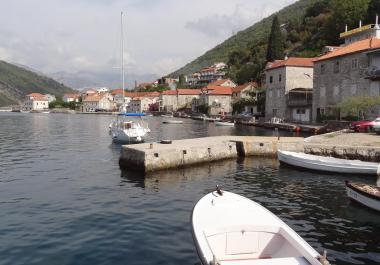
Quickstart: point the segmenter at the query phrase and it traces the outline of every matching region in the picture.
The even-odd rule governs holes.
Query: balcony
[[[290,107],[304,107],[311,106],[312,104],[312,89],[301,88],[297,88],[289,91],[287,95],[286,102],[287,106]]]
[[[374,81],[379,81],[380,79],[380,69],[374,66],[369,68],[364,72],[364,78],[367,79]]]

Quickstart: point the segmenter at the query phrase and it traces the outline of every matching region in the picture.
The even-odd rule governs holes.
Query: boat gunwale
[[[351,183],[347,181],[346,182],[345,184],[347,188],[351,189],[356,192],[364,196],[368,197],[377,201],[380,201],[380,196],[375,195],[370,193],[368,193],[352,185],[352,184],[356,184],[355,183]],[[352,198],[351,196],[348,197]],[[355,201],[357,201],[356,198]]]

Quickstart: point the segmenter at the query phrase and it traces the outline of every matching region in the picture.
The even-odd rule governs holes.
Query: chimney
[[[359,28],[363,27],[362,26],[362,20],[360,20],[359,23]]]
[[[288,56],[286,55],[285,54],[284,60],[288,60]]]
[[[346,23],[345,28],[345,32],[349,31],[348,30],[348,25]]]
[[[378,23],[379,22],[378,19],[378,15],[376,15],[376,23],[374,28],[375,30],[375,37],[378,39],[380,39],[380,27]]]

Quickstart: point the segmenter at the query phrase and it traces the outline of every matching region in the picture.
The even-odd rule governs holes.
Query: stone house
[[[161,93],[159,103],[160,103],[159,108],[160,111],[176,111],[179,109],[191,109],[191,105],[194,99],[198,99],[200,94],[201,94],[201,90],[199,89],[178,89],[176,90],[168,90]]]
[[[323,55],[315,60],[314,69],[313,113],[313,121],[318,121],[325,116],[332,116],[337,117],[347,115],[344,113],[340,114],[335,105],[350,97],[369,96],[380,96],[380,90],[380,27],[377,25],[370,25],[340,34],[345,38],[345,44]],[[365,118],[374,118],[380,114],[379,108],[373,108],[369,113],[365,113]],[[369,38],[361,39],[364,37],[370,36]]]
[[[63,102],[69,103],[70,102],[79,102],[80,95],[79,94],[71,93],[68,93],[64,94],[62,98]]]
[[[49,108],[49,103],[45,96],[45,95],[38,93],[32,93],[27,95],[23,103],[22,108],[23,112],[24,111],[45,110]]]
[[[149,111],[150,106],[158,101],[158,98],[156,97],[136,97],[129,101],[127,108],[127,112],[134,113],[141,113]]]
[[[90,95],[84,98],[82,102],[82,106],[81,108],[82,112],[94,112],[98,110],[110,111],[114,109],[115,107],[112,101],[106,96],[98,95],[99,94],[95,95]]]
[[[278,60],[268,63],[265,70],[265,84],[266,94],[265,115],[265,119],[269,120],[272,118],[279,118],[283,120],[305,122],[310,122],[311,120],[312,99],[313,79],[313,62],[314,58],[300,58],[290,57],[283,60]]]

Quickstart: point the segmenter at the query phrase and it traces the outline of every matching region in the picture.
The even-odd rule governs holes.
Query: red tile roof
[[[315,59],[317,60],[314,61],[321,61],[342,56],[359,52],[362,52],[380,48],[380,39],[374,38],[370,38],[363,40],[355,42],[354,42],[346,46],[340,48],[321,56]]]
[[[221,80],[217,80],[215,81],[210,83],[209,85],[214,86],[220,86],[226,82],[228,81],[232,81],[229,79],[219,79]]]
[[[266,70],[269,70],[286,66],[303,67],[313,67],[313,61],[317,58],[303,58],[289,57],[288,59],[284,60],[277,60],[273,62],[268,62],[266,68]]]
[[[258,86],[259,85],[255,82],[249,82],[251,83],[246,83],[233,88],[232,91],[234,93],[238,93],[242,91],[248,87],[251,86],[254,88],[257,88]]]
[[[232,95],[232,91],[233,87],[217,86],[212,86],[208,85],[206,91],[207,89],[207,93],[213,95]]]
[[[71,93],[68,93],[64,94],[64,97],[71,98],[77,98],[80,96],[77,94]]]
[[[160,93],[158,92],[129,92],[125,91],[124,94],[125,97],[132,97],[130,98],[139,97],[159,97]],[[122,94],[123,92],[123,90],[121,89],[116,89],[111,92],[112,95]]]
[[[91,95],[87,96],[84,100],[83,98],[83,102],[97,102],[99,101],[104,97],[100,95]]]
[[[39,93],[32,93],[27,95],[29,97],[44,97],[44,95]]]
[[[175,90],[167,90],[161,93],[164,95],[194,95],[198,95],[202,92],[201,91],[200,89],[179,89]]]

